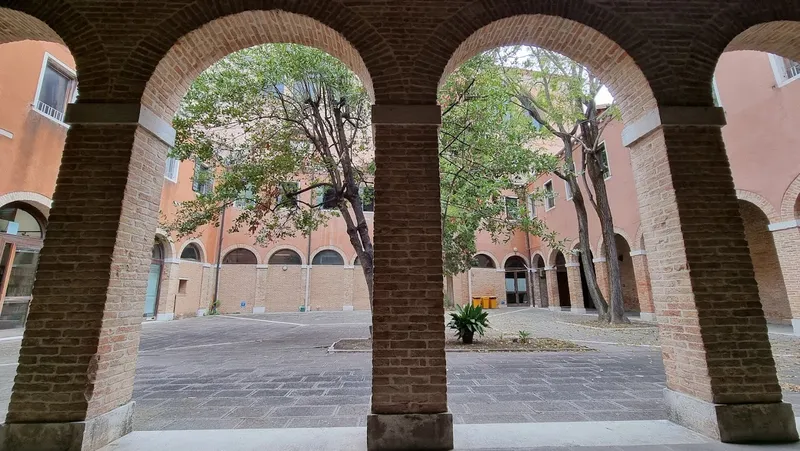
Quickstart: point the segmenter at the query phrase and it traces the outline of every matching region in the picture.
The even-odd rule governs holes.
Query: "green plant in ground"
[[[521,331],[518,331],[518,336],[519,342],[524,344],[529,342],[531,334],[528,332],[523,330],[519,330]]]
[[[464,344],[472,344],[475,333],[483,336],[485,328],[489,326],[488,317],[488,313],[483,311],[482,307],[469,304],[463,307],[459,305],[456,306],[456,312],[450,314],[451,319],[447,327],[456,330],[456,337],[461,340]]]
[[[221,300],[215,300],[210,304],[209,311],[208,315],[218,315],[219,311],[218,310],[221,304]]]

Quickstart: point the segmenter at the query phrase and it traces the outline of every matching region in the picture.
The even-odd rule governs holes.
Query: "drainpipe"
[[[469,268],[467,272],[468,282],[468,298],[467,305],[471,305],[472,303],[473,292],[472,283],[471,272],[471,268]]]
[[[217,250],[216,260],[215,275],[214,292],[214,296],[212,300],[212,306],[216,302],[218,298],[219,286],[219,277],[221,265],[221,254],[223,242],[224,235],[225,221],[226,208],[227,207],[223,206],[221,214]]]
[[[528,253],[528,267],[526,272],[528,281],[527,286],[528,297],[531,308],[535,307],[534,292],[532,287],[534,279],[532,255],[531,245],[530,234],[526,232],[525,236]]]
[[[311,232],[310,228],[308,232],[307,245],[307,261],[305,287],[305,291],[304,306],[305,312],[309,312],[310,290],[311,261]]]

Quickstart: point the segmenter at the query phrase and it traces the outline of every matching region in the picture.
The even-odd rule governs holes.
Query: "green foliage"
[[[164,226],[182,236],[192,234],[205,224],[218,225],[221,209],[237,205],[230,231],[246,230],[261,243],[309,233],[325,223],[331,216],[361,212],[360,190],[371,183],[372,158],[369,131],[369,98],[357,77],[335,58],[319,50],[296,45],[271,44],[255,47],[231,54],[200,75],[193,84],[174,120],[177,138],[171,155],[182,160],[192,159],[211,168],[203,177],[213,177],[213,190],[194,199],[180,203],[176,217]],[[320,210],[318,190],[333,189],[335,209]],[[302,179],[302,185],[286,183]]]
[[[209,315],[218,315],[219,313],[219,307],[221,306],[221,302],[219,299],[212,301],[209,307],[208,314]]]
[[[542,192],[526,193],[526,187],[535,175],[551,165],[552,156],[531,145],[543,132],[536,128],[527,114],[512,102],[516,87],[510,84],[504,67],[498,63],[503,58],[502,49],[474,57],[449,76],[439,93],[439,101],[443,109],[439,148],[445,275],[453,275],[466,271],[472,264],[476,250],[475,239],[479,232],[488,232],[494,241],[508,241],[516,229],[547,238],[554,238],[539,219],[531,217],[527,200],[530,195],[535,203],[542,199]],[[516,196],[519,200],[517,210],[506,213],[505,196]]]
[[[519,330],[521,331],[518,331],[518,338],[519,342],[525,344],[529,342],[531,334],[528,332],[523,330]]]
[[[450,313],[451,320],[448,324],[449,328],[456,330],[456,337],[463,340],[465,337],[469,337],[469,342],[475,333],[483,337],[485,328],[489,326],[488,313],[483,311],[482,306],[474,306],[470,304],[463,307],[459,305],[456,306],[456,312]]]

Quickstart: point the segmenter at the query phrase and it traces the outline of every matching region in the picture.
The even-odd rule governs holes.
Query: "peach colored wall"
[[[17,191],[37,192],[51,199],[54,190],[67,130],[65,126],[33,110],[32,106],[34,102],[46,51],[72,69],[76,64],[67,49],[62,45],[37,41],[22,41],[0,45],[0,79],[0,128],[13,134],[13,139],[0,135],[0,173],[0,195]]]

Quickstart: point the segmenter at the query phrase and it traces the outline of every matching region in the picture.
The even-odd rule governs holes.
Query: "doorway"
[[[524,261],[520,256],[513,256],[507,260],[504,267],[505,272],[506,301],[508,306],[512,306],[529,305],[527,286],[527,275],[528,271]]]

